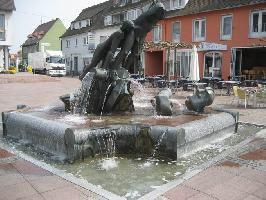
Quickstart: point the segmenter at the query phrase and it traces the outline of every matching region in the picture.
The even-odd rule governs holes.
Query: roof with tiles
[[[71,29],[71,27],[70,26],[67,30],[61,37],[66,37],[79,34],[85,33],[102,26],[103,22],[103,15],[111,10],[112,2],[111,0],[99,4],[95,5],[82,10],[82,11],[79,15],[73,22],[77,22],[83,20],[91,19],[91,26],[87,26],[79,29]]]
[[[26,40],[22,46],[28,46],[33,45],[38,43],[51,28],[58,19],[59,21],[58,17],[57,19],[44,23],[40,25],[36,28],[32,34],[28,35],[28,39]]]
[[[203,12],[207,12],[209,11],[226,9],[244,6],[257,4],[266,3],[266,0],[189,0],[189,1],[185,7],[183,9],[170,11],[167,13],[167,17],[180,16],[195,14]]]
[[[5,11],[11,11],[16,10],[14,2],[14,0],[0,0],[0,10]]]

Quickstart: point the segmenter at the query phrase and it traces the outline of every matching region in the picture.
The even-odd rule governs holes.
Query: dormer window
[[[108,15],[110,16],[105,16],[104,19],[104,24],[105,26],[110,25],[112,25],[112,16]]]
[[[74,23],[71,23],[71,27],[70,27],[72,31],[74,28]]]
[[[185,7],[185,6],[188,1],[189,0],[170,0],[170,10],[180,9]]]
[[[80,20],[79,24],[79,28],[82,28],[82,24]]]
[[[92,20],[88,19],[86,21],[87,26],[91,26],[91,21]]]
[[[5,16],[2,14],[0,14],[0,41],[4,41],[5,39]]]

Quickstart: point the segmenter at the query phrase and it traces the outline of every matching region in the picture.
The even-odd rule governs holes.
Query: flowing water
[[[114,157],[115,148],[110,139],[110,137],[115,141],[115,135],[109,134],[109,137],[104,139],[99,136],[98,140],[102,149],[113,148],[110,152],[110,156],[97,156],[93,158],[87,158],[83,161],[78,161],[73,164],[62,163],[53,161],[47,154],[43,154],[35,150],[30,146],[25,147],[25,144],[14,143],[9,140],[2,139],[3,141],[13,145],[13,147],[26,153],[55,167],[65,171],[66,173],[70,173],[79,178],[84,179],[93,184],[119,195],[123,196],[128,199],[135,199],[151,191],[168,182],[178,178],[188,172],[196,168],[200,165],[211,160],[218,155],[251,136],[260,130],[261,128],[254,126],[240,124],[239,127],[238,133],[234,133],[234,128],[227,130],[223,133],[224,137],[220,137],[212,141],[202,145],[193,151],[187,152],[176,160],[172,160],[160,157],[156,157],[156,150],[154,150],[154,157],[152,157],[141,155],[115,155]],[[167,131],[158,139],[158,145],[163,138]]]

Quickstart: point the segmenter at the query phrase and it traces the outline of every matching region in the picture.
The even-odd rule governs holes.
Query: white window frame
[[[231,40],[232,38],[232,33],[233,15],[231,14],[226,14],[228,15],[223,15],[221,18],[221,23],[220,38],[222,40]],[[222,34],[224,33],[224,22],[225,18],[228,18],[229,17],[231,18],[230,33],[231,34],[226,35]]]
[[[170,10],[180,9],[184,7],[185,3],[185,1],[183,0],[170,0]]]
[[[176,43],[179,43],[181,39],[181,21],[176,21],[172,23],[172,41]],[[174,38],[174,36],[173,29],[174,31],[173,27],[175,23],[179,23],[179,37],[178,38]]]
[[[0,14],[3,18],[3,27],[0,27],[1,30],[0,30],[3,35],[2,39],[1,37],[0,40],[1,41],[5,41],[6,39],[6,29],[5,31],[6,27],[5,28],[6,24],[4,23],[6,23],[6,19],[5,15],[0,13]]]
[[[88,36],[84,36],[86,37],[83,37],[83,45],[86,46],[88,45]]]
[[[91,50],[95,49],[96,46],[95,41],[95,34],[91,33],[88,33],[88,48]]]
[[[110,15],[106,16],[104,18],[104,24],[105,26],[112,25],[112,16]]]
[[[66,48],[69,48],[70,46],[70,40],[66,40]]]
[[[86,21],[86,23],[87,21],[86,26],[91,26],[91,19],[87,19]]]
[[[162,39],[162,32],[161,25],[158,25],[154,26],[154,27],[152,31],[153,42],[155,42],[156,43],[161,41]],[[155,36],[155,30],[158,29],[158,35],[159,33],[158,37],[158,41],[157,38]]]
[[[207,23],[206,18],[198,18],[200,19],[195,19],[194,18],[192,28],[193,32],[192,35],[193,33],[192,37],[194,42],[201,42],[206,40],[206,29]],[[195,23],[198,22],[199,22],[199,32],[201,35],[202,29],[202,24],[203,20],[205,23],[204,31],[205,35],[203,36],[197,37],[195,34]]]
[[[211,72],[208,73],[211,73],[211,77],[218,78],[222,78],[223,61],[223,56],[224,56],[222,52],[218,51],[210,51],[205,53],[204,54],[204,62],[203,77],[205,77],[206,63],[206,55],[208,54],[212,54],[212,67],[209,68],[211,68]],[[215,66],[215,54],[219,54],[221,58],[221,66],[220,68]],[[214,71],[217,70],[217,71],[219,70],[221,75],[218,77],[219,76],[214,76]]]
[[[249,30],[250,34],[249,32],[251,38],[257,38],[266,37],[266,31],[264,32],[263,33],[261,29],[262,27],[262,13],[264,13],[265,12],[266,14],[266,9],[262,9],[264,10],[256,10],[251,12],[250,15],[250,29],[249,27],[250,32]],[[257,13],[259,14],[258,23],[258,32],[253,32],[253,14],[254,14]]]
[[[128,10],[126,13],[126,19],[129,20],[135,20],[136,18],[136,10]]]

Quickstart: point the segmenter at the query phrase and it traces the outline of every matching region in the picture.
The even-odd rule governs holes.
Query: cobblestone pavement
[[[211,199],[240,200],[259,200],[266,199],[266,132],[265,129],[257,137],[232,155],[227,156],[225,159],[187,180],[163,194],[157,200],[179,199],[182,200]],[[63,179],[3,149],[0,149],[0,200],[25,199],[44,199],[48,200],[53,199],[61,200],[74,199],[103,199],[102,197],[91,192]],[[60,78],[54,78],[38,75],[32,75],[25,73],[20,73],[17,75],[0,75],[0,112],[9,110],[16,109],[17,104],[25,104],[33,107],[61,103],[58,99],[59,96],[73,91],[81,85],[79,79],[66,77]],[[217,96],[212,107],[229,109],[240,113],[240,121],[262,125],[266,125],[266,108],[252,108],[250,105],[246,110],[243,105],[231,105],[232,96]],[[191,92],[179,92],[173,95],[183,104],[186,96],[191,94]]]

